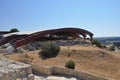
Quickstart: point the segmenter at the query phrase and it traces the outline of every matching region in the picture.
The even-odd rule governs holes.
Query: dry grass
[[[63,47],[62,45],[60,53],[57,57],[44,60],[41,59],[37,53],[40,51],[34,51],[23,53],[26,54],[27,54],[34,58],[33,61],[33,63],[40,63],[41,65],[54,66],[52,65],[61,66],[65,66],[65,63],[69,60],[71,59],[75,61],[76,65],[76,70],[80,70],[93,73],[94,74],[101,76],[107,77],[112,79],[119,80],[120,78],[120,54],[116,54],[96,47],[90,46],[84,47],[86,46],[81,46],[75,45],[77,46],[71,46]],[[21,59],[19,55],[20,54],[12,54],[5,56],[10,59],[20,61]]]

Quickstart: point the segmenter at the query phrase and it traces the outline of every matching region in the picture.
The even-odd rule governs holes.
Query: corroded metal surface
[[[28,36],[29,37],[23,38],[21,39],[16,41],[15,43],[15,47],[18,47],[26,44],[30,42],[34,41],[38,39],[42,39],[41,40],[46,38],[51,39],[49,38],[53,39],[57,39],[55,38],[62,39],[70,37],[75,37],[79,38],[80,36],[78,35],[82,35],[84,39],[86,36],[87,35],[89,35],[92,40],[93,35],[94,34],[86,30],[78,28],[59,28],[61,29],[56,29],[46,30],[38,32],[35,33]]]
[[[9,42],[12,42],[13,46],[16,48],[29,43],[33,41],[40,40],[38,41],[51,40],[59,40],[63,39],[67,40],[69,36],[70,37],[71,37],[75,39],[76,38],[80,38],[80,36],[81,34],[84,39],[85,39],[87,35],[89,35],[92,41],[93,35],[94,34],[86,30],[78,28],[61,28],[59,29],[54,29],[41,31],[30,34],[26,36],[26,35],[21,36],[19,35],[13,35],[8,37],[7,36],[5,40],[1,40],[0,43],[0,45],[2,45]]]

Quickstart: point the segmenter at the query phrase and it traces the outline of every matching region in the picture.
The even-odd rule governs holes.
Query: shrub
[[[72,60],[68,60],[70,61],[66,62],[65,66],[66,68],[75,69],[75,62]]]
[[[42,49],[39,54],[42,58],[46,58],[55,57],[59,54],[60,48],[60,47],[51,42],[45,42],[47,43],[43,43],[41,46],[41,50]]]
[[[20,31],[16,28],[14,28],[9,31],[11,32],[18,32]]]
[[[109,51],[115,51],[115,46],[111,45],[113,46],[110,46]]]
[[[51,54],[48,50],[44,49],[42,49],[42,50],[39,54],[43,57],[45,58],[46,56],[46,58],[51,56]]]
[[[103,48],[103,46],[99,41],[95,40],[93,40],[92,42],[93,46],[94,44],[98,47],[101,48]]]

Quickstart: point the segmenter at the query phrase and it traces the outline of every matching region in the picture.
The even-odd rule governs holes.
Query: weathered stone
[[[32,74],[32,70],[30,65],[27,69],[26,67],[26,73],[28,74]]]
[[[3,74],[4,73],[0,72],[0,80],[3,80]]]
[[[30,65],[18,62],[12,61],[13,60],[8,60],[4,58],[0,58],[0,80],[28,80],[28,78],[32,77],[31,78],[31,79],[29,80],[34,80],[34,78],[32,78],[33,77],[29,75],[32,75],[32,70]]]
[[[40,74],[47,75],[51,75],[52,73],[52,67],[50,68],[46,66],[42,66],[38,64],[31,64],[34,72],[35,72],[35,74],[39,73]]]
[[[23,80],[21,78],[17,78],[16,80]]]
[[[16,80],[17,77],[15,71],[14,70],[10,70],[9,73],[9,80]]]
[[[4,75],[3,80],[9,80],[9,76],[8,72],[5,72],[4,70],[3,77]]]
[[[34,76],[35,75],[32,74],[28,75],[28,80],[34,80]]]
[[[28,78],[24,78],[21,80],[28,80]]]
[[[41,64],[32,64],[32,67],[35,72],[35,73],[39,74],[48,75],[56,74],[54,75],[65,75],[72,76],[78,78],[78,80],[111,80],[105,77],[98,76],[87,72],[75,70],[62,67],[56,66],[49,67],[40,65]]]

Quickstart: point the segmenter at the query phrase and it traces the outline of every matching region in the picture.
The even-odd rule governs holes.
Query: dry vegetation
[[[78,70],[80,70],[88,72],[101,76],[107,77],[112,79],[119,80],[120,78],[120,54],[116,54],[112,52],[106,51],[106,50],[91,46],[86,46],[88,47],[83,46],[79,46],[77,45],[75,46],[61,46],[61,50],[59,55],[57,57],[43,60],[43,59],[40,58],[38,54],[39,52],[39,50],[35,51],[32,51],[24,53],[22,54],[27,54],[33,58],[32,62],[35,63],[40,63],[41,65],[54,66],[65,66],[65,63],[70,60],[71,60],[75,61],[76,65],[75,69]],[[9,54],[11,55],[7,55],[6,57],[13,60],[21,61],[21,58],[19,54]]]

